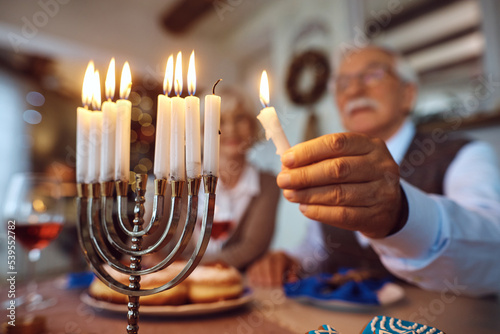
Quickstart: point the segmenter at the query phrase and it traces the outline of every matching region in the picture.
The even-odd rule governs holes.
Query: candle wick
[[[178,97],[180,96],[182,87],[181,88],[180,82],[177,78],[176,80],[176,84],[177,88],[176,86],[177,89],[175,89],[176,96]]]
[[[217,85],[221,80],[222,82],[222,79],[218,79],[213,86],[212,90],[213,94],[214,96],[215,94],[215,89]]]

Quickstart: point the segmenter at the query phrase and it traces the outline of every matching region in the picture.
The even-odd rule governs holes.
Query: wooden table
[[[359,312],[321,309],[314,306],[301,304],[286,298],[279,289],[254,289],[255,299],[249,306],[217,315],[188,317],[142,316],[140,320],[140,333],[163,333],[245,334],[256,333],[303,333],[316,328],[322,324],[329,324],[344,334],[360,333],[374,315],[384,315],[415,321],[436,327],[449,334],[470,333],[481,334],[500,333],[500,303],[494,298],[477,299],[462,296],[460,286],[439,293],[426,291],[404,284],[405,299],[390,306]],[[40,291],[45,294],[52,294],[58,298],[57,306],[36,312],[47,317],[48,334],[90,333],[126,333],[126,313],[118,314],[90,307],[80,300],[81,290],[67,290],[59,288],[56,280],[40,284]],[[2,300],[6,298],[6,285],[2,285],[1,294]],[[6,318],[6,309],[1,309],[2,323]]]

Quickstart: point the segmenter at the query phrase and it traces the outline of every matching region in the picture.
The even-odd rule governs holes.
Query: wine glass
[[[41,251],[57,237],[62,229],[64,218],[64,209],[61,197],[61,182],[42,174],[30,173],[19,173],[12,177],[8,188],[7,197],[3,213],[8,225],[16,228],[9,227],[9,231],[14,231],[16,244],[19,244],[28,251],[28,265],[27,276],[30,281],[27,286],[28,293],[22,303],[26,303],[27,312],[46,308],[56,303],[55,298],[48,298],[41,295],[37,292],[37,286],[35,278],[35,264],[39,260]]]
[[[235,225],[232,211],[231,211],[230,207],[216,206],[215,208],[214,217],[213,221],[212,226],[211,238],[210,243],[212,243],[217,250],[220,250],[225,242],[228,238]]]

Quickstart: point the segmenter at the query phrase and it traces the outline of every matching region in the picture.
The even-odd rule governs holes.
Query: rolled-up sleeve
[[[383,239],[370,239],[371,245],[380,256],[384,265],[397,276],[424,288],[432,290],[441,290],[449,286],[450,282],[458,282],[466,295],[483,295],[493,293],[500,294],[500,178],[498,164],[494,151],[489,145],[479,142],[473,142],[462,148],[449,167],[444,180],[444,196],[425,193],[402,180],[401,185],[407,197],[409,208],[408,220],[404,228],[395,234]]]

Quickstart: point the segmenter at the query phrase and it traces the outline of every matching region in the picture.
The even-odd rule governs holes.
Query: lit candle
[[[201,147],[200,134],[201,130],[200,125],[200,99],[194,95],[196,91],[195,55],[193,51],[190,57],[188,72],[188,88],[189,96],[185,98],[186,108],[186,164],[186,171],[188,179],[200,178],[201,174]]]
[[[185,181],[185,156],[184,145],[185,137],[184,139],[185,129],[185,99],[181,98],[183,82],[182,77],[182,53],[179,51],[176,61],[175,70],[174,87],[176,96],[171,98],[172,105],[171,116],[171,138],[170,161],[170,178],[174,181]]]
[[[121,74],[120,91],[120,98],[116,103],[117,112],[116,121],[116,139],[115,146],[116,144],[115,167],[115,180],[128,181],[130,172],[130,142],[131,120],[131,102],[127,100],[130,93],[132,84],[130,67],[127,61],[125,63]]]
[[[213,85],[212,95],[205,95],[204,118],[204,152],[203,171],[203,175],[212,176],[218,176],[219,172],[219,158],[220,136],[220,114],[221,100],[220,96],[215,95],[215,87],[220,80],[219,80]]]
[[[154,174],[157,179],[168,179],[169,165],[170,137],[171,100],[168,96],[172,88],[173,72],[173,57],[172,55],[168,58],[163,85],[164,94],[159,94],[158,97],[156,134],[154,165]]]
[[[90,123],[90,138],[89,157],[88,161],[89,165],[88,170],[88,183],[96,183],[99,181],[100,173],[101,144],[102,134],[102,128],[103,116],[100,110],[101,106],[101,91],[99,71],[95,71],[93,89],[92,106],[94,111],[89,114],[91,114]]]
[[[276,154],[280,155],[290,148],[290,145],[286,136],[282,128],[275,110],[274,107],[269,107],[269,88],[268,79],[266,71],[263,71],[261,79],[260,88],[260,99],[264,109],[262,109],[257,117],[261,123],[265,130],[266,138],[268,141],[271,138],[276,147]]]
[[[115,59],[112,58],[109,65],[105,83],[105,92],[107,101],[102,104],[102,115],[103,119],[102,128],[101,164],[100,173],[100,181],[103,182],[114,180],[115,166],[116,116],[117,113],[116,108],[116,103],[112,102],[115,94]]]
[[[92,101],[92,91],[94,76],[94,65],[92,61],[90,61],[87,67],[84,78],[82,89],[82,103],[84,107],[77,107],[77,137],[76,160],[76,179],[77,183],[87,183],[89,152],[90,112],[88,108]]]

